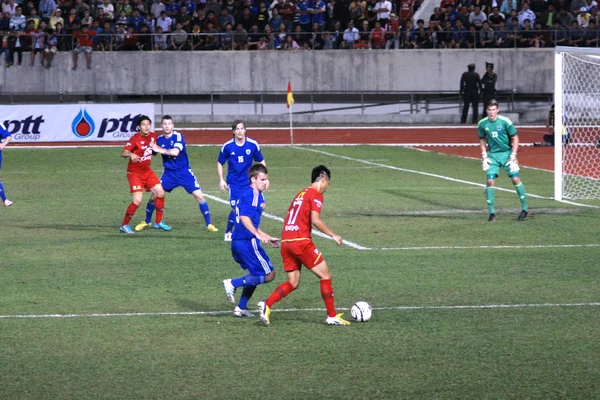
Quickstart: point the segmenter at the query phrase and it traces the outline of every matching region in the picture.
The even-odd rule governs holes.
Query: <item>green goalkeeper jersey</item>
[[[511,142],[511,137],[517,135],[517,131],[514,125],[510,119],[500,115],[498,115],[495,121],[491,121],[487,117],[479,121],[478,126],[478,135],[480,139],[487,138],[490,153],[495,153],[511,151],[512,147]]]

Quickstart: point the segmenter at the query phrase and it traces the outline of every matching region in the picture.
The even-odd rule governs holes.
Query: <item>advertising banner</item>
[[[126,141],[136,132],[137,120],[140,115],[149,115],[154,125],[154,104],[150,103],[141,104],[72,104],[50,105],[0,105],[0,122],[11,132],[14,142],[28,143],[47,142]]]

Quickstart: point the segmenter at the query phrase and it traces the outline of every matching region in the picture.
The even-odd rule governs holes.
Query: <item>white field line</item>
[[[466,250],[489,249],[537,249],[560,248],[577,248],[596,247],[600,247],[600,244],[560,244],[554,245],[551,244],[547,245],[501,245],[479,246],[434,246],[412,247],[379,248],[371,250],[377,250],[388,251],[392,250],[399,251],[422,250],[461,250],[468,249]]]
[[[404,172],[412,173],[416,174],[450,181],[484,188],[487,185],[479,183],[453,178],[447,176],[409,169],[373,162],[366,160],[340,155],[316,149],[294,146],[293,148],[306,151],[309,151],[347,160],[394,170]],[[578,206],[598,209],[600,206],[594,206],[570,201],[562,200],[561,203],[564,203]],[[528,197],[550,200],[554,200],[553,197],[542,196],[530,193],[526,193]],[[494,188],[499,191],[510,192],[512,194],[513,190],[498,187]]]
[[[351,241],[343,240],[343,243],[348,246],[354,248],[358,250],[371,250],[370,248],[364,247],[357,244]],[[213,196],[205,193],[205,197],[207,197],[215,201],[225,204],[229,206],[231,204],[227,201],[219,197]],[[269,213],[263,213],[263,216],[274,220],[282,223],[284,222],[283,218],[277,216]],[[328,236],[319,231],[313,229],[311,233],[322,238],[332,239]]]
[[[376,311],[407,311],[446,310],[470,310],[493,309],[543,308],[592,307],[600,306],[600,302],[591,302],[589,303],[558,303],[502,304],[466,305],[432,306],[403,306],[381,307],[372,307]],[[231,313],[231,310],[222,310],[218,311],[175,312],[149,312],[127,313],[101,313],[79,314],[32,314],[0,315],[0,319],[14,319],[71,318],[123,317],[165,316],[195,316],[218,315],[226,315]],[[303,309],[293,308],[287,309],[273,309],[272,313],[295,312],[325,312],[325,308],[305,308]],[[349,308],[336,308],[341,311],[349,311]]]

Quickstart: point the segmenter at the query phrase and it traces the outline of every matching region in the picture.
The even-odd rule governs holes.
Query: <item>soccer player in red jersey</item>
[[[172,229],[162,221],[164,206],[164,200],[165,192],[158,177],[155,174],[150,167],[153,154],[152,145],[157,142],[155,133],[151,132],[151,121],[149,117],[145,115],[141,115],[138,119],[137,126],[138,133],[132,136],[122,151],[121,156],[129,159],[127,170],[127,175],[132,197],[132,201],[128,207],[120,230],[123,233],[134,234],[133,229],[128,225],[142,201],[143,197],[143,191],[151,191],[156,197],[156,222],[154,226],[157,229],[161,229],[167,231]]]
[[[298,193],[290,206],[284,222],[281,241],[281,253],[284,270],[287,275],[288,281],[281,284],[275,290],[264,302],[259,302],[259,310],[261,319],[267,327],[270,323],[270,312],[273,305],[288,295],[299,286],[301,268],[303,264],[320,279],[320,288],[327,312],[326,323],[330,325],[349,325],[349,322],[341,318],[341,314],[337,314],[335,309],[331,279],[331,273],[322,254],[316,247],[311,238],[311,227],[315,227],[332,238],[338,245],[342,245],[342,238],[329,229],[321,219],[320,214],[323,204],[323,195],[329,186],[331,175],[330,170],[321,164],[312,170],[312,185]]]

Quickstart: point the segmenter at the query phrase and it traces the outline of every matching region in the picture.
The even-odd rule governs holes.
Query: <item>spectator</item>
[[[560,24],[563,28],[567,29],[571,27],[571,24],[574,19],[573,15],[564,8],[561,8],[559,14],[556,19]]]
[[[234,31],[233,40],[233,49],[236,50],[244,50],[247,42],[247,31],[246,31],[241,23],[239,23],[235,32]],[[283,24],[284,28],[286,27]]]
[[[187,13],[191,18],[197,10],[197,4],[195,0],[187,0],[182,3],[182,6],[185,6],[187,11]],[[139,0],[141,1],[143,0]]]
[[[507,40],[507,34],[508,34],[506,29],[505,22],[501,21],[498,26],[496,30],[495,28],[494,34],[495,38],[495,47],[501,48],[506,46]]]
[[[284,0],[284,4],[280,7],[279,11],[282,17],[284,23],[286,27],[286,32],[291,32],[292,29],[294,16],[296,12],[296,8],[294,4],[289,0]]]
[[[454,28],[452,33],[452,37],[451,48],[455,48],[457,49],[466,47],[466,41],[468,33],[461,20],[457,20]]]
[[[110,22],[105,22],[100,36],[100,49],[104,51],[111,51],[113,48],[112,43],[113,45],[113,36],[115,32],[112,28]]]
[[[501,5],[500,8],[500,12],[507,16],[511,15],[511,11],[516,11],[518,6],[517,1],[518,0],[504,0]]]
[[[546,1],[548,0],[529,0],[530,2],[529,6],[530,6],[531,11],[535,14],[535,18],[538,22],[547,8],[547,4]],[[532,22],[531,25],[533,27],[536,25]]]
[[[225,25],[225,30],[221,37],[221,50],[232,50],[233,44],[233,39],[232,24],[228,22]],[[228,8],[223,8],[226,9]]]
[[[474,6],[474,11],[470,13],[469,18],[469,22],[470,26],[474,26],[478,32],[483,26],[483,22],[487,20],[487,17],[485,13],[481,11],[481,9],[479,5]]]
[[[470,14],[467,7],[465,6],[464,6],[460,8],[460,12],[458,18],[461,22],[463,27],[465,27],[465,30],[470,24],[469,20],[470,18]]]
[[[396,49],[400,49],[400,22],[395,14],[391,13],[390,16],[390,22],[385,26],[386,36],[387,41],[385,49],[390,49],[392,48]],[[451,23],[447,20],[448,24]]]
[[[446,19],[445,14],[442,13],[439,7],[435,7],[434,10],[433,14],[430,15],[430,21],[437,21],[439,24],[444,25],[445,19]]]
[[[217,50],[220,48],[219,31],[215,27],[211,21],[208,21],[206,31],[205,42],[203,46],[199,46],[201,50]]]
[[[2,12],[4,13],[8,13],[10,17],[11,17],[16,14],[16,10],[18,6],[20,5],[15,2],[15,0],[7,0],[6,2],[2,2]]]
[[[162,28],[159,25],[156,29],[156,33],[153,37],[154,44],[153,49],[156,51],[163,50],[167,50],[168,46],[167,45],[167,37],[163,32]]]
[[[104,0],[102,4],[98,7],[98,10],[102,10],[106,18],[110,20],[114,20],[115,18],[115,12],[113,4],[108,0]]]
[[[584,35],[585,42],[586,47],[598,47],[600,37],[600,33],[597,27],[597,23],[595,19],[590,19],[588,26],[585,30],[585,37]]]
[[[31,35],[36,32],[37,32],[34,21],[30,20],[27,20],[27,25],[24,32],[25,36],[26,49],[28,50],[32,50],[33,46],[33,40]]]
[[[25,47],[25,43],[24,36],[22,31],[10,31],[8,39],[9,57],[9,61],[8,66],[14,65],[14,58],[15,52],[17,55],[17,64],[21,66],[22,60],[22,54]]]
[[[174,0],[167,0],[167,3],[165,9],[166,15],[174,21],[179,14],[180,8],[179,3]]]
[[[217,18],[215,13],[211,11],[210,10],[207,14],[206,18],[202,27],[204,31],[205,31],[209,30],[208,25],[210,22],[213,26],[213,28],[219,30],[220,26]]]
[[[505,17],[504,14],[500,13],[498,7],[493,7],[492,9],[492,13],[488,16],[488,20],[490,27],[496,31],[501,21],[505,21]]]
[[[534,43],[534,38],[535,36],[531,26],[531,23],[527,18],[524,22],[524,27],[522,27],[520,33],[520,37],[518,45],[520,47],[531,47]]]
[[[57,8],[56,10],[55,8],[54,14],[50,17],[48,25],[51,29],[55,29],[57,23],[61,23],[61,25],[65,26],[64,20],[62,17],[62,10]]]
[[[294,41],[292,36],[290,35],[289,34],[286,38],[285,42],[283,45],[283,49],[287,51],[290,50],[295,50],[300,49],[300,46]]]
[[[557,14],[552,3],[549,3],[546,10],[542,15],[541,20],[542,27],[545,29],[550,29],[552,28],[557,17]]]
[[[146,20],[144,16],[140,14],[140,10],[136,8],[134,8],[132,12],[132,14],[128,21],[128,24],[133,26],[136,31],[140,32],[143,26],[146,26]]]
[[[35,58],[38,53],[40,54],[40,65],[44,66],[44,59],[45,55],[44,51],[46,47],[46,21],[41,21],[39,27],[39,29],[35,32],[30,34],[33,41],[32,46],[30,65],[33,66],[35,65]]]
[[[582,6],[581,11],[577,16],[576,19],[578,23],[580,28],[584,29],[587,28],[589,21],[591,17],[591,14],[587,12],[587,8]]]
[[[15,30],[23,30],[26,28],[27,22],[26,18],[22,13],[22,7],[17,5],[15,14],[11,16],[9,25],[10,29]]]
[[[187,7],[182,5],[175,20],[175,23],[178,23],[182,25],[182,29],[189,33],[191,30],[193,26],[191,17],[187,12]]]
[[[577,21],[575,19],[572,23],[569,35],[568,45],[574,47],[579,47],[585,45],[584,32],[580,27]]]
[[[353,22],[355,24],[361,25],[362,21],[365,18],[362,18],[363,14],[363,6],[366,7],[366,3],[363,2],[358,0],[355,0],[350,3],[349,8],[349,17]]]
[[[570,9],[574,16],[575,17],[580,13],[582,8],[586,9],[582,12],[586,12],[588,11],[587,2],[586,0],[572,0],[570,4]]]
[[[205,11],[206,15],[208,15],[208,13],[212,11],[215,15],[220,15],[220,12],[222,7],[221,3],[217,0],[210,0],[207,4],[204,11]]]
[[[235,23],[235,21],[233,17],[229,12],[228,8],[227,7],[223,7],[218,18],[218,22],[220,27],[222,27],[224,31],[226,29],[225,28],[228,23],[233,26]],[[268,22],[268,12],[267,15],[267,20],[265,21],[265,25],[263,25],[259,20],[259,30],[264,31],[264,27]],[[264,7],[265,2],[261,2],[261,6],[262,4]],[[266,7],[265,10],[266,12]]]
[[[258,29],[258,25],[254,24],[251,28],[249,33],[248,33],[246,49],[249,50],[258,50],[258,46],[260,42],[260,39],[262,36]],[[296,28],[300,28],[299,26]]]
[[[147,13],[145,19],[145,25],[149,26],[148,27],[149,32],[153,34],[154,33],[156,32],[156,21],[151,13]]]
[[[120,10],[116,22],[117,25],[122,25],[127,26],[129,21],[129,19],[127,16],[125,11],[124,10]]]
[[[545,30],[542,30],[541,24],[540,23],[536,23],[534,27],[534,37],[532,41],[531,42],[531,46],[537,48],[542,47],[546,47],[546,46],[550,41]]]
[[[172,20],[171,18],[167,16],[165,11],[162,11],[161,14],[160,18],[157,19],[156,23],[157,27],[160,27],[165,34],[167,34],[171,32]]]
[[[92,38],[95,32],[90,32],[88,25],[82,25],[81,30],[73,32],[73,36],[77,43],[75,48],[73,51],[73,65],[72,69],[74,70],[77,68],[78,54],[83,53],[85,54],[86,62],[86,67],[91,70],[92,44],[93,46]]]
[[[563,46],[568,44],[568,36],[564,28],[559,20],[556,20],[553,29],[549,31],[551,42],[553,46]]]
[[[355,45],[359,38],[359,31],[354,26],[354,22],[355,21],[351,20],[347,22],[348,28],[344,31],[343,35],[343,39],[341,43],[341,48],[346,49],[354,49]]]
[[[282,22],[279,27],[279,29],[276,35],[281,45],[283,45],[286,39],[287,35],[286,27],[285,23]]]
[[[58,36],[57,38],[56,33],[53,29],[49,28],[47,30],[46,46],[44,50],[44,55],[42,58],[42,66],[45,58],[46,67],[47,69],[51,68],[51,65],[54,57],[58,50]]]
[[[310,0],[299,0],[297,4],[297,13],[299,16],[299,24],[304,32],[309,32],[311,25],[311,17],[310,13],[311,5]]]
[[[278,30],[279,30],[280,24],[284,22],[283,21],[282,17],[279,13],[278,9],[274,8],[272,12],[272,16],[269,21],[269,25],[273,31]]]
[[[375,27],[371,30],[370,37],[370,48],[375,49],[384,49],[386,44],[386,40],[385,36],[386,36],[385,30],[381,27],[381,23],[379,21],[375,21]]]
[[[68,33],[62,24],[58,23],[57,22],[55,32],[58,41],[57,46],[58,51],[72,50],[72,39],[71,41],[72,32]],[[74,23],[71,28],[71,32],[75,26],[79,29],[78,25]]]
[[[309,10],[312,17],[311,20],[312,24],[318,23],[319,27],[319,31],[322,31],[325,25],[326,11],[326,4],[324,0],[314,0]],[[389,16],[388,19],[389,21]]]
[[[366,49],[370,48],[370,33],[371,31],[368,20],[363,20],[362,25],[359,29],[359,35],[358,40],[355,44],[354,48],[357,49]]]
[[[242,24],[242,25],[245,30],[249,30],[256,22],[256,21],[255,17],[251,13],[249,8],[244,8],[242,12],[236,19],[236,23],[238,24]],[[288,27],[286,24],[286,29],[288,29]],[[291,29],[291,24],[290,27]]]
[[[162,0],[154,0],[154,1],[151,7],[151,12],[154,18],[157,19],[161,17],[163,11],[167,12],[166,11],[166,7],[164,3],[162,3]]]
[[[132,25],[126,27],[126,32],[123,39],[123,44],[120,50],[127,51],[136,51],[140,50],[139,45],[139,38],[137,33]]]
[[[79,24],[81,21],[77,14],[77,13],[75,8],[71,8],[69,11],[69,15],[67,17],[65,21],[65,26],[67,27],[71,27],[72,23],[74,22]]]
[[[81,20],[84,16],[85,11],[91,12],[90,11],[90,6],[82,0],[75,0],[75,4],[73,8],[76,10],[76,14]]]
[[[494,47],[495,43],[494,30],[490,26],[489,21],[484,21],[483,26],[479,34],[480,43],[480,47],[485,48],[489,48]]]
[[[39,7],[39,13],[42,18],[49,19],[54,13],[54,11],[57,7],[56,2],[53,0],[40,0]]]
[[[535,13],[529,8],[529,4],[526,0],[522,4],[522,8],[518,15],[519,27],[523,28],[525,25],[525,20],[529,20],[531,24],[535,24],[535,20],[536,18]]]
[[[29,12],[29,17],[28,15],[27,20],[34,23],[34,29],[38,29],[41,19],[37,13],[37,12],[35,8],[32,8]]]
[[[439,48],[449,48],[451,47],[452,39],[452,25],[450,21],[446,20],[442,29],[437,35],[437,37]]]
[[[172,50],[191,50],[191,46],[188,37],[188,33],[183,30],[181,24],[177,23],[174,31],[170,34],[170,38],[169,49]]]

